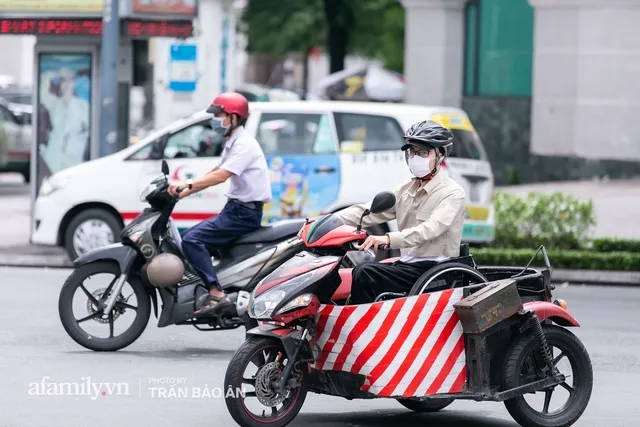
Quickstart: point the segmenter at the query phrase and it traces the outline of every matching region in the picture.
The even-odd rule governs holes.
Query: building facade
[[[590,178],[606,176],[618,178],[640,175],[640,122],[631,118],[640,112],[640,81],[635,77],[640,69],[640,40],[633,28],[640,20],[640,0],[401,0],[406,10],[405,73],[409,88],[408,102],[461,106],[468,112],[487,148],[499,184]]]

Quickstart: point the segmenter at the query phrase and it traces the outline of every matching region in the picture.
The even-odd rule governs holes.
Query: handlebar
[[[185,188],[183,187],[177,187],[176,189],[176,193],[178,193],[178,194],[182,192],[182,190],[183,192]]]
[[[377,249],[382,250],[389,250],[390,248],[388,244],[377,245]],[[354,242],[352,244],[355,250],[362,250],[362,245]]]

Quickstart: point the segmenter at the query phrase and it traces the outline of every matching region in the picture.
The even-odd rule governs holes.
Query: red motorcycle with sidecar
[[[567,327],[578,327],[579,323],[566,309],[566,301],[553,299],[549,260],[543,246],[539,250],[545,259],[546,269],[477,266],[466,247],[460,257],[445,260],[425,273],[407,294],[382,294],[371,304],[349,305],[350,271],[342,267],[348,250],[357,250],[368,235],[359,227],[346,226],[332,214],[305,225],[300,235],[307,250],[295,256],[262,280],[255,289],[250,302],[249,315],[262,324],[247,332],[247,339],[230,361],[225,378],[226,404],[233,419],[242,427],[284,427],[294,419],[302,407],[308,392],[354,399],[393,398],[407,408],[419,412],[433,412],[444,408],[457,399],[503,402],[511,416],[523,427],[569,427],[578,420],[588,405],[592,391],[593,375],[590,358],[584,346]],[[371,204],[370,212],[382,212],[394,205],[395,199],[392,193],[380,193]],[[553,393],[563,390],[569,393],[568,401],[556,411],[549,411]],[[534,393],[544,393],[544,401],[539,411],[524,399]],[[567,359],[573,374],[570,378],[558,364]],[[249,400],[257,400],[257,413],[251,411]],[[256,372],[245,373],[252,364]]]

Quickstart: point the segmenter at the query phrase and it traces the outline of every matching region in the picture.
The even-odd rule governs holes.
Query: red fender
[[[569,327],[571,326],[580,327],[579,322],[565,309],[553,303],[544,301],[534,301],[523,304],[524,309],[534,311],[541,322],[548,319],[556,323],[561,326]]]
[[[348,268],[343,269],[339,269],[339,275],[341,279],[341,283],[337,290],[334,293],[331,300],[335,302],[338,301],[342,301],[347,299],[351,293],[352,281],[352,270],[354,269]]]

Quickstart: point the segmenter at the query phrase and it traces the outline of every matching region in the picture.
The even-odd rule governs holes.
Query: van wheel
[[[67,227],[64,236],[64,246],[69,256],[72,261],[91,250],[120,241],[120,234],[123,228],[121,222],[111,213],[105,209],[93,208],[82,211],[73,218]]]
[[[24,179],[24,182],[28,184],[29,183],[30,183],[30,168],[29,164],[26,168],[21,171],[21,173]]]

